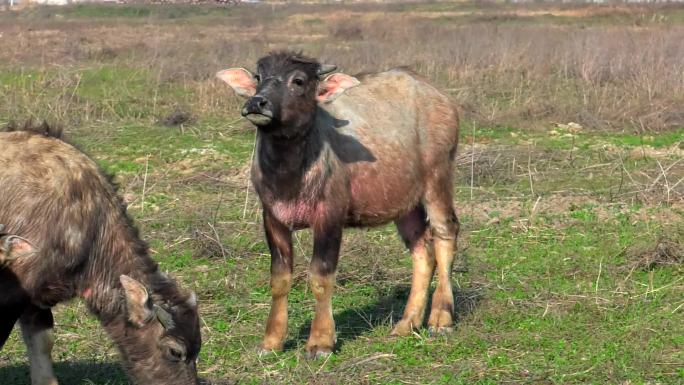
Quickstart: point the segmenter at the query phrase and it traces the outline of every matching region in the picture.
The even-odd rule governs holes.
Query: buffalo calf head
[[[242,109],[241,113],[254,124],[263,129],[270,127],[288,126],[299,127],[307,125],[314,117],[317,103],[330,103],[349,89],[361,84],[356,78],[342,73],[337,73],[325,76],[337,68],[333,65],[320,64],[315,60],[294,53],[280,52],[261,58],[257,64],[257,70],[254,74],[243,68],[232,68],[218,72],[216,76],[225,82],[240,96],[248,98]]]

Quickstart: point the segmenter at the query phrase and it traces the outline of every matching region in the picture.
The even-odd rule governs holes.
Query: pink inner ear
[[[16,238],[11,241],[10,248],[10,254],[26,254],[33,253],[34,249],[28,242],[20,238]]]
[[[221,71],[217,73],[217,77],[225,82],[237,93],[242,96],[253,96],[256,92],[256,84],[251,73],[245,69],[239,68],[234,68]]]
[[[360,84],[360,82],[354,77],[341,73],[337,73],[329,76],[319,84],[318,93],[316,99],[320,102],[330,102],[340,95],[346,90]]]
[[[335,75],[331,75],[331,76],[327,78],[322,82],[320,83],[318,91],[317,99],[324,101],[328,99],[332,95],[339,91],[340,91],[341,85],[340,79],[335,77]]]
[[[316,99],[321,102],[325,102],[326,101],[334,94],[337,89],[339,89],[339,86],[331,84],[327,82],[324,83],[323,83],[319,86],[318,93]]]

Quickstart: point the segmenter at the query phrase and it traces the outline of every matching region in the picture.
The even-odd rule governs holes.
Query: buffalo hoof
[[[415,329],[413,325],[415,324],[412,321],[403,319],[398,322],[390,333],[390,337],[396,337],[407,336],[413,333]]]
[[[258,346],[256,350],[257,356],[260,358],[266,358],[272,356],[276,356],[280,351],[281,350],[272,349],[268,349],[261,346]]]
[[[438,309],[433,309],[431,313],[428,321],[428,325],[432,333],[433,329],[435,333],[442,334],[446,334],[452,331],[454,323],[452,314],[450,311]]]
[[[315,346],[311,348],[307,347],[306,358],[310,360],[316,360],[323,359],[327,358],[332,355],[332,348],[323,347]]]
[[[59,385],[57,379],[53,377],[46,377],[44,378],[32,379],[32,384],[41,385]]]
[[[444,336],[453,333],[454,329],[453,327],[449,326],[443,326],[441,327],[429,327],[428,331],[430,336]]]

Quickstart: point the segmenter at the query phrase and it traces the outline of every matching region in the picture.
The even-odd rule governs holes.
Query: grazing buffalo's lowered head
[[[115,326],[111,336],[117,341],[122,354],[125,368],[135,384],[146,385],[198,385],[196,362],[201,345],[201,339],[196,297],[194,293],[187,294],[179,292],[172,280],[160,273],[150,284],[151,290],[149,295],[147,288],[139,282],[125,275],[120,276],[125,304],[126,320]]]
[[[355,78],[342,73],[328,74],[336,70],[336,66],[319,63],[316,59],[309,58],[293,52],[275,52],[258,60],[255,75],[243,68],[232,68],[218,72],[217,77],[227,83],[238,95],[248,98],[242,109],[242,114],[263,131],[277,133],[287,136],[295,136],[308,129],[315,118],[317,103],[329,103],[339,96],[346,90],[361,83]]]

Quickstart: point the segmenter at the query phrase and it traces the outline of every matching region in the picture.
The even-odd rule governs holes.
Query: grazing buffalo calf
[[[157,264],[149,257],[146,244],[140,239],[109,179],[102,174],[94,162],[76,149],[56,138],[25,131],[0,133],[0,223],[4,226],[0,231],[0,347],[4,344],[16,321],[20,323],[30,362],[32,385],[56,385],[57,381],[53,373],[51,359],[53,318],[50,310],[54,305],[78,296],[84,299],[88,307],[99,319],[120,350],[126,371],[134,383],[145,385],[196,385],[197,379],[195,363],[201,344],[197,306],[194,294],[181,291],[175,282],[159,271]]]
[[[292,278],[292,230],[310,227],[314,231],[314,243],[310,271],[311,287],[316,299],[315,314],[306,348],[310,357],[328,354],[334,349],[335,337],[331,301],[343,227],[377,225],[394,220],[412,255],[414,270],[411,291],[403,317],[392,331],[392,335],[405,335],[422,325],[431,277],[436,266],[439,280],[433,299],[428,324],[435,332],[445,332],[451,329],[454,303],[450,279],[458,224],[452,201],[452,166],[458,139],[458,115],[449,98],[411,72],[401,69],[355,77],[339,73],[320,78],[336,68],[290,52],[277,52],[258,60],[256,75],[242,68],[221,71],[216,75],[230,85],[237,94],[248,98],[241,113],[258,128],[256,160],[253,165],[252,180],[262,202],[265,232],[272,258],[271,273],[272,305],[261,347],[265,351],[282,349],[287,329],[287,298]],[[428,250],[429,232],[434,240],[434,256]]]

